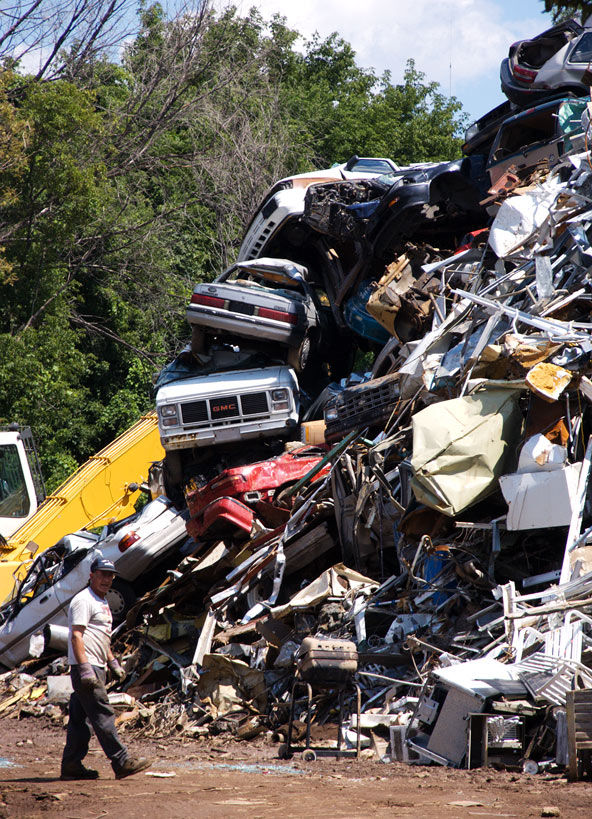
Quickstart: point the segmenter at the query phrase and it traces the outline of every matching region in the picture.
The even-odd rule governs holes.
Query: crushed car
[[[54,546],[37,557],[9,601],[0,608],[0,665],[12,667],[27,657],[29,652],[29,638],[48,624],[65,626],[67,622],[68,607],[72,597],[87,585],[92,562],[99,554],[114,562],[118,574],[107,597],[115,622],[121,622],[126,612],[136,599],[162,575],[157,573],[162,564],[188,540],[186,528],[187,511],[178,511],[166,497],[162,496],[145,505],[141,511],[117,523],[105,527],[100,535],[84,530],[67,535]],[[182,556],[180,552],[172,561],[176,564]]]
[[[252,260],[267,253],[277,234],[290,228],[291,224],[297,222],[303,211],[305,193],[309,185],[324,181],[357,178],[370,178],[399,170],[399,166],[391,159],[374,157],[360,157],[356,155],[343,164],[337,164],[329,169],[300,174],[279,180],[266,194],[247,227],[238,254],[238,261]]]
[[[317,447],[304,445],[295,447],[275,458],[225,470],[212,480],[203,486],[195,488],[187,487],[186,496],[190,518],[186,528],[195,540],[218,538],[228,533],[234,534],[238,529],[250,534],[256,514],[266,525],[274,527],[289,518],[289,504],[281,508],[275,503],[283,488],[293,484],[305,477],[313,468],[319,465],[325,453]],[[327,474],[329,467],[327,463],[316,475],[314,479],[319,479]]]
[[[186,317],[192,328],[198,328],[207,334],[232,339],[245,339],[276,344],[287,349],[287,361],[299,374],[304,371],[312,355],[318,356],[322,354],[316,347],[331,349],[335,329],[330,309],[324,309],[308,281],[308,271],[302,266],[288,260],[267,258],[262,258],[249,262],[237,262],[211,283],[196,285],[187,310]]]
[[[500,78],[502,90],[511,102],[523,107],[534,104],[553,95],[571,92],[578,96],[586,94],[591,84],[589,66],[592,59],[592,29],[572,18],[550,28],[533,38],[514,42],[509,49],[508,57],[503,60],[500,67]]]

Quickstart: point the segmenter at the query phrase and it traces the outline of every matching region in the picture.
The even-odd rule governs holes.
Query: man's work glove
[[[81,686],[88,691],[93,691],[96,687],[100,686],[100,682],[97,678],[93,669],[89,662],[79,664],[79,669],[81,681]]]
[[[108,666],[110,670],[113,675],[118,681],[122,681],[126,677],[126,673],[117,659],[114,658],[108,661]]]

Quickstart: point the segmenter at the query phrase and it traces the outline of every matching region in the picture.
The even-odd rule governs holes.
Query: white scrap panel
[[[506,523],[508,530],[523,530],[566,526],[570,524],[577,492],[581,463],[575,463],[554,471],[505,475],[499,478],[501,490],[509,508]]]

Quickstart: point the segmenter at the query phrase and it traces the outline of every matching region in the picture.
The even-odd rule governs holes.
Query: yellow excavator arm
[[[45,499],[33,516],[10,536],[4,548],[0,547],[0,602],[10,597],[16,580],[23,576],[33,554],[37,555],[55,544],[65,535],[80,529],[98,527],[111,521],[120,520],[134,512],[134,505],[140,494],[139,485],[146,482],[151,464],[164,458],[164,451],[160,442],[156,413],[150,412],[98,453],[94,455],[65,481],[56,491]]]

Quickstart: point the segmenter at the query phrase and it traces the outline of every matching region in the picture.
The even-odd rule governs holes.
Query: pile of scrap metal
[[[538,765],[565,764],[573,730],[572,691],[592,689],[592,326],[592,164],[583,142],[590,125],[586,101],[562,96],[521,112],[503,105],[476,123],[461,161],[398,168],[384,159],[354,158],[335,174],[280,180],[247,230],[238,262],[210,284],[197,284],[187,310],[192,342],[158,377],[156,398],[164,459],[165,504],[179,527],[161,563],[162,572],[137,600],[129,600],[115,639],[128,676],[113,694],[122,728],[157,735],[254,737],[264,732],[283,740],[282,755],[291,753],[291,740],[309,727],[338,722],[342,741],[387,759],[470,767],[496,763],[536,770]],[[0,680],[27,680],[27,695],[0,700],[13,713],[40,713],[47,701],[35,678],[46,676],[55,700],[64,695],[58,672],[59,634],[14,633],[13,618],[49,593],[63,612],[68,600],[55,585],[80,563],[67,542],[0,613],[0,662],[13,667],[2,653],[3,632],[12,629],[12,644],[31,635],[39,653]],[[357,347],[374,354],[371,373],[350,373]],[[78,536],[76,541],[91,537],[120,551],[123,535]]]
[[[126,644],[134,659],[128,687],[146,701],[166,691],[186,691],[183,714],[191,727],[251,736],[264,729],[280,732],[287,719],[298,649],[308,635],[354,640],[358,653],[358,679],[362,686],[361,731],[378,752],[404,759],[452,764],[566,762],[566,692],[592,686],[592,511],[589,506],[592,322],[588,321],[591,290],[592,173],[587,154],[572,154],[541,182],[502,200],[484,247],[470,247],[420,271],[434,283],[429,310],[419,298],[405,300],[407,315],[420,314],[429,327],[422,338],[400,338],[396,330],[402,303],[416,281],[406,255],[391,263],[368,308],[392,337],[375,361],[375,377],[326,395],[324,410],[328,453],[301,446],[269,463],[230,470],[186,492],[197,549],[178,566],[174,578],[139,603],[129,616]],[[313,699],[314,720],[327,721],[338,699],[320,688]],[[230,504],[225,522],[208,530],[207,510],[222,498]],[[302,471],[286,472],[299,457],[304,458]],[[234,500],[250,511],[231,512]]]
[[[566,697],[573,688],[592,688],[592,514],[589,485],[592,456],[592,322],[588,321],[592,296],[592,173],[587,154],[570,155],[541,183],[503,200],[483,247],[471,247],[422,270],[440,283],[422,320],[430,325],[421,339],[402,340],[395,331],[402,298],[413,285],[405,255],[393,262],[377,290],[375,315],[392,337],[375,362],[375,377],[326,394],[324,408],[327,445],[292,444],[273,459],[232,467],[208,480],[194,480],[186,492],[191,540],[183,559],[157,589],[148,592],[130,610],[118,636],[128,676],[120,690],[128,695],[122,726],[151,733],[177,732],[189,737],[226,732],[244,740],[265,731],[285,736],[300,645],[310,636],[354,641],[357,651],[357,680],[362,692],[362,711],[343,726],[344,740],[371,746],[382,757],[451,765],[516,764],[566,763],[567,736]],[[320,725],[336,719],[337,691],[312,685],[312,721]],[[356,711],[354,685],[346,689],[346,709]],[[297,700],[294,711],[301,717],[305,705]]]
[[[245,739],[267,730],[285,736],[295,678],[299,680],[299,649],[308,636],[354,641],[357,651],[357,681],[362,690],[362,708],[343,728],[344,740],[371,746],[382,757],[452,765],[523,764],[531,771],[541,763],[566,763],[567,732],[566,697],[573,688],[592,688],[592,512],[588,485],[592,455],[592,322],[588,321],[592,296],[592,172],[587,153],[571,154],[541,181],[502,199],[489,233],[481,233],[462,251],[416,270],[406,253],[390,264],[367,307],[391,338],[375,360],[373,376],[323,393],[325,447],[293,443],[273,459],[231,467],[209,479],[196,479],[185,489],[194,546],[164,584],[133,606],[120,639],[129,675],[123,689],[138,699],[125,724],[148,731],[183,731],[187,736],[226,732]],[[312,722],[336,720],[337,692],[312,684]],[[355,688],[344,683],[348,709],[355,711]],[[295,701],[296,716],[304,714],[303,702]],[[396,328],[423,328],[406,334]]]

